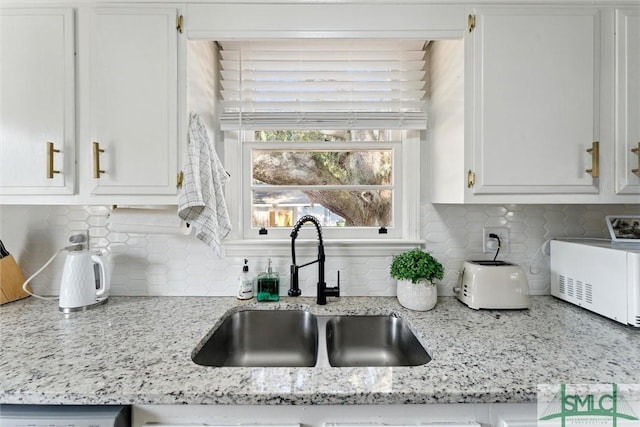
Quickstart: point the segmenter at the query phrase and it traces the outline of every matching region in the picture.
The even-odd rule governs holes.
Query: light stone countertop
[[[241,302],[232,297],[111,297],[108,303],[96,309],[66,317],[58,312],[57,302],[30,298],[0,307],[0,403],[99,404],[361,404],[535,402],[537,383],[640,383],[640,329],[620,324],[550,297],[533,297],[531,310],[506,311],[471,310],[452,297],[440,297],[435,309],[428,312],[413,312],[402,308],[394,297],[356,297],[330,298],[327,306],[317,306],[312,298],[285,298],[276,303]],[[191,352],[211,330],[219,324],[227,313],[248,308],[269,309],[304,309],[316,314],[396,314],[408,322],[434,360],[425,365],[416,367],[342,368],[215,368],[196,365],[191,359]]]

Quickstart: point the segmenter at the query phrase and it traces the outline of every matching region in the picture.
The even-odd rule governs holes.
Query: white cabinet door
[[[491,418],[491,425],[495,427],[537,427],[537,403],[512,403],[510,404],[496,404],[492,405]]]
[[[616,192],[627,194],[640,194],[640,11],[636,9],[616,10],[616,135],[615,133]]]
[[[585,170],[591,168],[591,155],[586,152],[598,138],[599,126],[598,96],[599,92],[599,11],[589,8],[487,8],[476,10],[475,23],[468,46],[467,59],[472,61],[472,75],[468,76],[472,97],[467,109],[471,113],[470,132],[472,151],[472,163],[468,166],[475,174],[474,194],[517,194],[598,193],[598,182]]]
[[[469,403],[465,404],[425,404],[403,405],[394,404],[372,405],[252,405],[250,412],[245,405],[134,405],[132,409],[133,419],[131,424],[135,427],[182,427],[192,425],[204,425],[218,427],[238,426],[309,427],[408,427],[412,426],[437,427],[469,427],[496,426],[495,422],[490,424],[493,405]]]
[[[101,170],[98,178],[94,175],[91,194],[132,195],[163,195],[176,194],[176,175],[178,171],[177,98],[177,49],[176,8],[122,8],[97,8],[92,11],[90,33],[90,112],[90,141],[82,141],[83,145],[98,143],[100,152],[93,156],[93,149],[83,148],[91,154],[92,171]]]
[[[72,9],[67,8],[53,9],[0,9],[0,194],[72,194],[74,190],[75,167],[74,54],[74,25]],[[49,156],[53,163],[48,174]]]

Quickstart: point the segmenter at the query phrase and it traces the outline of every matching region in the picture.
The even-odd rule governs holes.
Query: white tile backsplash
[[[60,248],[66,245],[70,232],[78,230],[89,230],[92,247],[100,248],[111,254],[113,264],[112,295],[189,295],[228,296],[235,295],[237,288],[236,278],[243,262],[242,258],[217,259],[210,249],[192,236],[121,233],[110,232],[107,223],[108,206],[8,206],[0,206],[0,238],[16,257],[26,276],[35,272]],[[500,253],[499,258],[521,265],[527,273],[532,294],[549,294],[549,258],[539,249],[546,240],[553,237],[609,237],[604,219],[607,214],[640,214],[638,205],[438,205],[424,204],[422,208],[422,223],[421,234],[426,243],[426,249],[445,265],[445,277],[438,286],[440,295],[452,295],[452,288],[457,283],[459,270],[465,259],[491,259],[493,254],[482,254],[482,227],[509,227],[510,252]],[[343,295],[395,295],[395,284],[387,272],[392,256],[382,257],[354,257],[327,260],[326,270],[327,284],[333,284],[340,269]],[[35,290],[43,294],[57,294],[64,261],[62,254],[32,282]],[[301,269],[301,289],[305,295],[315,295],[316,269]],[[289,258],[274,258],[274,267],[288,284]],[[263,260],[250,260],[252,273],[257,274],[262,268]]]

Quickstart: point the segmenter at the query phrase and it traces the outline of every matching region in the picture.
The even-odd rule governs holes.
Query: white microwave
[[[551,240],[550,245],[551,295],[622,323],[640,327],[640,246],[636,244],[626,245],[619,245],[611,242],[594,240],[572,241]]]

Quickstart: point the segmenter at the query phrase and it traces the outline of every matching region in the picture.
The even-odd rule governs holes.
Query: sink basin
[[[248,310],[234,313],[226,317],[201,348],[192,354],[192,360],[199,365],[218,367],[364,367],[387,366],[415,366],[428,363],[431,358],[404,321],[394,315],[360,316],[349,315],[335,316],[315,316],[307,311],[281,310]]]
[[[317,317],[304,311],[255,310],[235,312],[224,319],[222,323],[205,343],[201,349],[192,356],[193,361],[199,365],[223,367],[315,367],[318,351],[318,332]]]
[[[337,367],[389,366],[416,366],[428,363],[432,359],[403,320],[394,316],[384,315],[376,315],[374,316],[336,316],[329,319],[326,324],[326,335],[327,355],[330,366]]]

